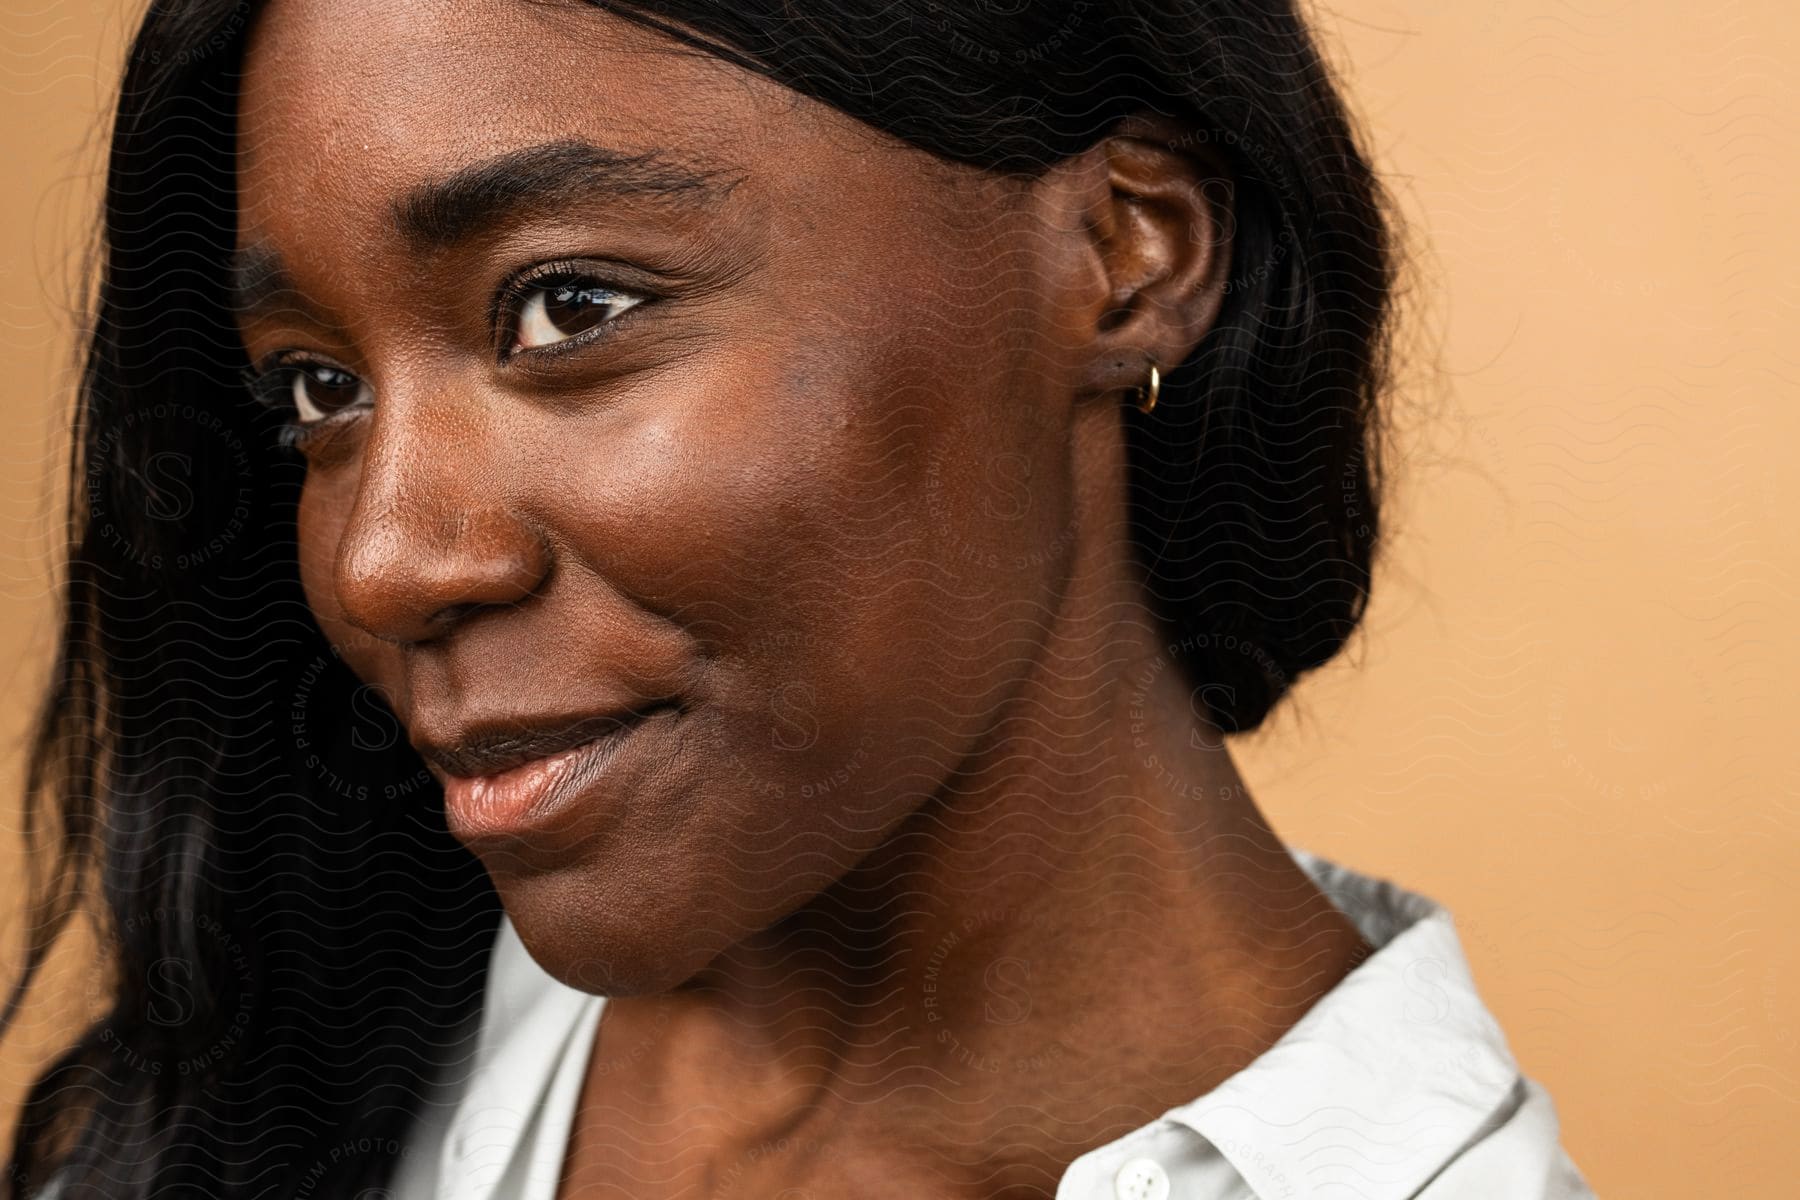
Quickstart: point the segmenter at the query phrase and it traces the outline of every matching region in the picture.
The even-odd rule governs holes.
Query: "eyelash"
[[[653,302],[655,296],[619,285],[587,264],[566,260],[545,263],[525,270],[502,285],[490,310],[490,324],[495,343],[500,346],[498,361],[503,364],[522,355],[553,356],[569,353],[609,336],[616,327]],[[551,284],[573,280],[607,291],[636,298],[637,302],[625,311],[583,332],[546,346],[514,351],[504,344],[510,335],[514,337],[521,310],[533,292]]]
[[[490,334],[499,348],[497,361],[503,365],[522,356],[548,360],[582,350],[606,338],[656,299],[650,293],[621,286],[579,261],[554,261],[527,268],[501,285],[490,307]],[[582,332],[546,346],[513,350],[506,344],[515,339],[520,312],[535,291],[563,281],[573,281],[633,298],[636,302],[626,310]],[[290,409],[294,372],[321,366],[344,370],[331,362],[300,352],[281,352],[272,355],[265,366],[240,369],[239,376],[256,401],[274,410]],[[285,449],[297,449],[336,420],[335,414],[310,424],[287,420],[277,432],[278,444]]]
[[[291,393],[293,372],[312,366],[331,365],[316,359],[280,352],[269,365],[259,370],[254,367],[240,369],[239,374],[244,385],[256,402],[274,411],[281,411],[292,406],[288,397]],[[295,420],[284,421],[276,432],[277,445],[284,450],[298,449],[333,419],[328,418],[308,426]]]

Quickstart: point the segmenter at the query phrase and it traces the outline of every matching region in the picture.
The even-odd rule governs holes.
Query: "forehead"
[[[669,148],[754,165],[764,177],[804,165],[793,153],[825,127],[857,124],[758,75],[574,0],[273,0],[258,17],[249,42],[238,106],[238,181],[248,217],[257,225],[296,195],[344,217],[375,210],[416,180],[446,176],[466,164],[546,142],[575,138],[623,151]]]

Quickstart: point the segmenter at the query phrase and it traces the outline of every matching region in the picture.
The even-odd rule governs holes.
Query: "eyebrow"
[[[324,324],[294,285],[279,253],[265,243],[258,242],[232,250],[227,270],[227,303],[230,313],[241,321],[280,309],[290,312],[297,309],[318,324]]]
[[[532,146],[462,168],[442,181],[422,182],[394,203],[391,221],[401,236],[418,250],[451,246],[524,211],[556,206],[600,196],[620,199],[645,198],[665,205],[693,209],[718,208],[741,179],[732,175],[736,168],[699,162],[654,149],[634,153],[607,149],[579,139],[566,139]]]
[[[415,185],[390,205],[389,226],[415,253],[450,248],[521,217],[595,199],[646,200],[663,207],[703,212],[719,209],[742,178],[740,168],[656,149],[631,152],[604,148],[576,137],[537,144],[462,167],[444,178]],[[264,243],[233,249],[228,267],[228,304],[240,320],[278,308],[318,317],[295,284],[278,251]]]

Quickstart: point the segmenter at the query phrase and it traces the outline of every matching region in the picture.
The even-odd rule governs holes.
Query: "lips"
[[[571,799],[606,773],[607,766],[654,715],[674,712],[671,706],[659,705],[648,709],[604,715],[521,730],[517,725],[498,729],[475,730],[455,741],[426,741],[418,746],[421,754],[444,784],[446,816],[453,834],[465,841],[519,837],[546,830],[555,814]]]
[[[532,762],[552,757],[636,722],[652,710],[624,710],[578,718],[503,721],[473,725],[453,735],[415,739],[419,752],[440,777],[472,778],[499,775]]]

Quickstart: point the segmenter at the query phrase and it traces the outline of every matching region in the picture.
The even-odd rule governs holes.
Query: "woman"
[[[1282,846],[1235,775],[1220,735],[1255,727],[1294,680],[1338,651],[1363,611],[1376,532],[1373,453],[1392,271],[1381,195],[1300,19],[1286,4],[627,1],[584,3],[155,2],[130,54],[112,146],[99,296],[83,384],[65,635],[30,779],[58,865],[41,883],[35,964],[90,882],[99,884],[116,942],[111,1011],[35,1084],[14,1149],[15,1190],[75,1196],[1202,1197],[1295,1195],[1349,1185],[1365,1196],[1585,1196],[1543,1090],[1521,1076],[1471,987],[1447,916],[1425,900]]]

